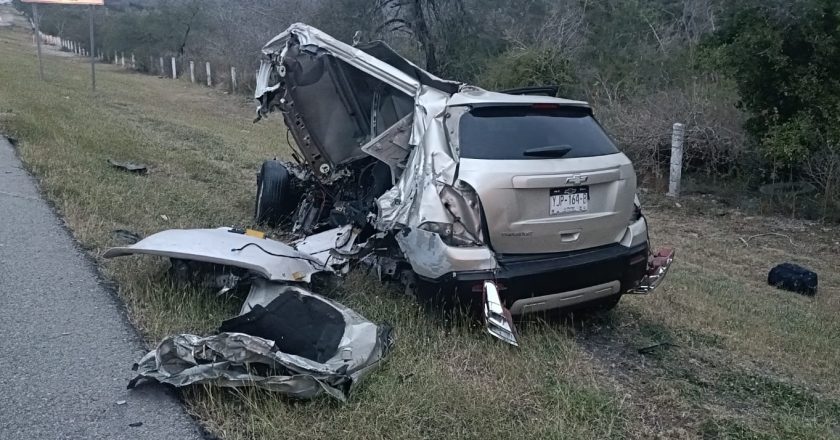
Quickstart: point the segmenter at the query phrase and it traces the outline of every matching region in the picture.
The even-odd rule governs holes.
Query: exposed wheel
[[[269,160],[264,162],[257,177],[257,189],[255,205],[255,222],[275,226],[291,214],[297,205],[298,201],[291,184],[292,176],[287,169],[281,162],[274,160]]]

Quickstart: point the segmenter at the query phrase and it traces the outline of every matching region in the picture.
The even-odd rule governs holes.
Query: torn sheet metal
[[[258,74],[255,97],[261,104],[257,112],[261,115],[276,110],[267,97],[281,88],[286,71],[282,61],[287,56],[291,56],[289,43],[294,35],[297,44],[293,49],[304,48],[323,51],[359,70],[414,98],[414,112],[411,121],[411,132],[408,142],[410,151],[405,168],[396,184],[378,199],[377,229],[384,231],[399,229],[406,226],[416,226],[428,221],[447,223],[454,222],[437,194],[446,186],[453,186],[457,160],[447,142],[445,123],[447,100],[461,87],[461,83],[443,80],[423,70],[391,51],[386,54],[395,59],[389,64],[355,47],[345,44],[310,26],[296,23],[263,46],[264,59]],[[382,137],[376,137],[360,147],[365,153],[381,150]],[[388,166],[395,167],[401,158],[396,150],[394,160],[387,160]],[[394,65],[404,66],[402,70]]]
[[[152,235],[130,246],[111,248],[102,255],[107,258],[138,254],[155,255],[177,259],[191,260],[244,268],[270,280],[310,282],[312,274],[330,269],[321,261],[286,244],[273,240],[255,237],[236,232],[230,228],[224,227],[215,229],[179,229],[163,231]]]
[[[401,175],[410,152],[409,141],[413,116],[410,114],[385,131],[361,148],[362,151],[372,156],[388,165],[391,171],[393,185]]]
[[[511,313],[502,305],[496,284],[489,280],[484,282],[483,288],[484,306],[485,322],[488,333],[497,338],[511,345],[518,346],[517,336]]]
[[[143,164],[139,164],[127,161],[118,161],[111,159],[106,160],[111,166],[130,172],[140,174],[144,174],[148,171],[148,167]]]
[[[302,23],[295,23],[265,44],[262,51],[266,56],[283,55],[290,37],[294,35],[303,46],[315,46],[327,51],[363,72],[381,79],[406,94],[414,96],[421,83],[433,83],[457,90],[461,83],[441,79],[423,70],[404,58],[391,51],[390,56],[399,58],[399,63],[393,62],[389,64],[359,48],[348,45],[315,28]],[[258,74],[255,92],[255,98],[259,98],[268,91],[277,89],[280,84],[268,84],[272,67],[269,63],[264,62]],[[402,70],[394,66],[398,64],[407,67]],[[377,49],[375,53],[379,56],[383,50]]]
[[[319,261],[325,266],[335,269],[341,272],[348,267],[345,263],[349,260],[339,255],[349,253],[353,250],[359,231],[349,224],[341,227],[335,228],[305,237],[291,244],[299,251],[306,254]]]
[[[207,338],[186,334],[167,337],[135,365],[138,375],[129,384],[129,389],[143,379],[151,379],[176,386],[205,383],[228,387],[253,386],[279,392],[301,399],[309,399],[317,396],[323,392],[342,401],[346,400],[353,387],[382,362],[393,344],[391,328],[387,325],[376,325],[343,305],[296,287],[262,280],[256,280],[249,295],[247,312],[223,324],[223,328],[246,327],[250,324],[257,323],[271,311],[278,315],[268,317],[294,325],[279,330],[282,334],[275,339],[290,339],[282,342],[240,332],[224,332]],[[305,350],[319,344],[331,354],[321,362],[290,352],[282,351],[281,347]],[[322,323],[342,323],[343,329],[338,335],[321,336],[332,331]]]
[[[383,194],[377,201],[379,215],[376,221],[376,227],[380,230],[399,229],[406,226],[417,226],[426,222],[452,223],[453,219],[444,206],[439,195],[444,186],[450,186],[454,183],[458,160],[453,155],[448,143],[445,124],[447,95],[442,92],[423,86],[422,92],[417,98],[412,137],[410,142],[415,146],[409,156],[405,170],[396,185]]]

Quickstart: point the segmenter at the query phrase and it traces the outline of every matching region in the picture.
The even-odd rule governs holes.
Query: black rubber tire
[[[269,160],[264,162],[257,177],[257,186],[254,218],[257,223],[276,226],[289,216],[298,204],[297,196],[292,193],[291,181],[293,177],[281,162],[274,160]]]

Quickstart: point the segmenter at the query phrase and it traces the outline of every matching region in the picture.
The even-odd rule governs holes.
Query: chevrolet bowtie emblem
[[[566,179],[566,183],[569,184],[578,185],[587,181],[588,180],[588,176],[584,176],[576,175]]]

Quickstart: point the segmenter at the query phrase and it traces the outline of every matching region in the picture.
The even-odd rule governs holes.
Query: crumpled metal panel
[[[406,226],[417,226],[428,221],[447,223],[453,222],[438,194],[444,186],[451,186],[454,182],[457,161],[450,149],[447,141],[445,122],[448,95],[424,85],[416,101],[416,108],[410,143],[415,147],[409,156],[405,171],[395,186],[382,195],[377,201],[379,215],[376,221],[376,227],[381,230],[399,229]]]
[[[378,199],[379,214],[375,227],[384,231],[410,226],[416,226],[426,221],[451,222],[451,217],[444,208],[438,194],[444,185],[452,185],[457,164],[457,159],[450,149],[444,124],[446,107],[450,94],[422,84],[416,79],[395,67],[340,41],[308,25],[296,23],[267,43],[262,50],[266,56],[261,65],[257,78],[255,97],[259,100],[264,94],[278,89],[279,84],[269,84],[272,72],[276,65],[276,58],[284,56],[289,36],[294,35],[301,45],[313,45],[329,52],[335,57],[413,97],[416,103],[409,141],[411,151],[406,168],[396,185]],[[424,71],[423,74],[458,87],[458,82],[442,80]],[[366,144],[361,150],[369,148]]]
[[[351,390],[385,358],[393,344],[390,325],[378,326],[345,306],[297,287],[255,279],[247,304],[247,311],[243,306],[243,315],[255,304],[267,305],[285,289],[293,289],[298,293],[328,304],[344,317],[345,330],[337,351],[333,357],[323,363],[278,351],[273,341],[242,333],[222,333],[207,337],[185,334],[170,336],[162,340],[158,346],[143,357],[134,367],[138,374],[129,384],[130,389],[143,379],[150,379],[180,387],[200,383],[205,383],[228,387],[253,386],[279,392],[301,399],[309,399],[324,393],[343,401],[347,398]]]
[[[454,272],[465,271],[493,270],[499,267],[492,251],[487,246],[456,247],[445,245],[437,234],[418,228],[411,228],[407,233],[401,232],[396,234],[395,238],[401,250],[411,262],[413,271],[423,277],[435,279]]]
[[[295,23],[264,45],[262,51],[266,56],[283,55],[286,48],[286,43],[291,35],[295,35],[302,46],[309,45],[316,46],[328,51],[335,56],[360,70],[384,81],[410,96],[415,96],[420,84],[417,80],[396,68],[356,48],[341,42],[313,27],[300,23]],[[279,84],[267,84],[272,70],[271,60],[263,59],[257,78],[257,85],[255,91],[255,98],[260,98],[263,94],[278,88]]]
[[[311,256],[329,267],[340,265],[347,261],[346,259],[336,256],[333,251],[346,252],[350,252],[353,248],[359,231],[353,228],[350,224],[324,231],[316,234],[307,236],[291,244],[297,249],[297,250]]]
[[[176,229],[159,232],[129,246],[111,248],[102,255],[107,258],[136,254],[146,254],[239,267],[252,271],[270,280],[310,282],[312,274],[330,269],[324,262],[283,243],[273,240],[254,237],[239,233],[230,232],[231,228],[224,227],[213,229]]]

